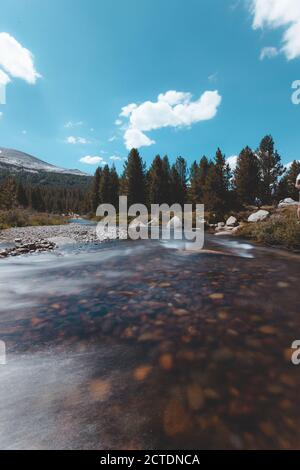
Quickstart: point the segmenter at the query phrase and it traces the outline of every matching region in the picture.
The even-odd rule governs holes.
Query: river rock
[[[248,222],[257,222],[266,220],[270,214],[269,211],[260,209],[262,210],[260,210],[256,212],[251,214],[248,218]]]
[[[286,198],[282,200],[281,200],[279,204],[278,203],[278,208],[282,208],[291,206],[296,205],[300,204],[299,203],[291,198]]]
[[[226,226],[231,227],[233,227],[237,225],[237,221],[238,222],[236,217],[232,216],[228,218],[226,222]]]

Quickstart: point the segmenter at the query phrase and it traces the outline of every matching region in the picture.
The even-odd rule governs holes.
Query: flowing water
[[[246,243],[214,237],[206,239],[205,251],[186,251],[182,242],[145,241],[141,242],[111,242],[99,245],[68,245],[57,252],[32,255],[0,260],[0,339],[6,343],[6,365],[0,365],[0,449],[131,449],[300,448],[300,409],[297,401],[300,382],[300,368],[291,363],[291,343],[300,336],[299,299],[298,285],[299,257],[252,246]]]

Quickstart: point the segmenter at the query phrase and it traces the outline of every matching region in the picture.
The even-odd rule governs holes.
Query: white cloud
[[[13,77],[20,78],[33,85],[41,75],[37,72],[34,66],[34,59],[32,54],[29,50],[25,48],[13,37],[9,34],[5,32],[0,32],[0,66],[2,66],[5,71]]]
[[[122,110],[120,114],[120,116],[125,117],[129,117],[132,112],[138,106],[134,103],[132,103],[122,108]]]
[[[66,122],[64,126],[65,128],[69,128],[78,127],[83,125],[83,121],[79,121],[75,122],[71,121],[67,121],[69,122]]]
[[[65,139],[65,143],[72,144],[88,144],[90,143],[86,138],[82,137],[69,136]]]
[[[277,48],[275,47],[264,47],[261,51],[260,56],[260,60],[264,60],[266,58],[270,59],[275,57],[278,56],[279,52]]]
[[[128,150],[132,149],[133,148],[138,148],[144,146],[149,146],[156,143],[155,142],[155,141],[147,137],[144,133],[139,130],[135,128],[130,128],[125,131],[124,136],[125,145]]]
[[[122,157],[115,155],[113,155],[109,157],[111,159],[109,160],[117,161],[121,161],[122,159]]]
[[[107,164],[101,156],[85,156],[79,159],[80,162],[91,165],[101,164],[102,165]]]
[[[234,171],[236,167],[237,163],[238,156],[231,156],[226,159],[226,163],[230,165],[229,166],[232,172],[233,171]]]
[[[256,29],[266,26],[272,29],[283,27],[284,28],[283,39],[283,44],[281,50],[286,56],[289,61],[300,56],[300,4],[299,0],[251,0],[251,11],[254,17],[253,22],[253,28]]]
[[[0,118],[3,116],[3,112],[0,112]]]
[[[120,119],[116,119],[115,121],[115,125],[118,126],[122,125],[122,120]]]
[[[26,130],[22,130],[21,132],[24,136],[25,134],[26,136],[27,132]]]
[[[189,92],[178,92],[174,90],[169,90],[171,91],[168,91],[164,94],[159,94],[158,97],[158,101],[165,102],[172,106],[173,106],[180,103],[187,103],[191,100],[192,96]]]
[[[118,138],[115,136],[113,136],[108,139],[110,143],[111,142],[112,142],[116,140]]]
[[[212,119],[216,114],[222,98],[217,91],[207,91],[202,94],[198,100],[192,101],[192,97],[191,93],[179,92],[171,90],[163,94],[159,94],[157,102],[147,101],[139,105],[133,103],[123,107],[120,116],[128,117],[128,125],[125,131],[124,136],[125,143],[127,150],[133,147],[150,146],[156,142],[150,139],[144,132],[167,127],[187,127],[197,122]]]

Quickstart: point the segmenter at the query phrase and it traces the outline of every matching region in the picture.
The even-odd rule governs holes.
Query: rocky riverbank
[[[66,244],[79,243],[100,243],[113,238],[112,231],[108,230],[104,231],[100,236],[96,232],[96,225],[86,225],[78,223],[71,223],[66,225],[27,227],[18,227],[2,230],[0,233],[0,258],[5,258],[8,256],[15,256],[23,254],[45,251],[49,251]]]

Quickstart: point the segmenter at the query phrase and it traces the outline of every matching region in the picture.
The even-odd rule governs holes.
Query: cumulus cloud
[[[65,139],[65,143],[72,144],[88,144],[90,143],[86,138],[82,137],[69,136]]]
[[[275,47],[264,47],[261,51],[260,56],[260,60],[264,60],[266,58],[270,59],[275,57],[278,56],[279,52],[277,48]]]
[[[102,165],[107,164],[101,156],[88,156],[88,155],[83,157],[78,160],[82,163],[88,164],[91,165],[101,164]]]
[[[30,51],[22,46],[13,36],[5,32],[0,32],[0,65],[10,76],[22,79],[31,84],[34,84],[41,75],[36,71],[34,64],[34,57]]]
[[[254,17],[253,22],[253,28],[256,29],[266,26],[272,29],[280,28],[284,28],[283,39],[282,37],[283,43],[281,50],[286,56],[289,61],[300,56],[300,4],[299,0],[251,0],[251,10]]]
[[[122,159],[122,157],[115,155],[113,155],[109,157],[111,159],[109,160],[116,161],[121,161]]]
[[[125,131],[124,135],[124,139],[126,148],[129,150],[133,148],[138,148],[144,146],[150,146],[155,143],[155,141],[146,136],[143,132],[136,128],[129,128]]]
[[[221,97],[217,91],[205,91],[198,100],[192,101],[192,94],[185,92],[178,92],[173,89],[163,94],[158,95],[157,102],[147,101],[139,105],[132,103],[122,108],[120,116],[128,118],[128,124],[124,134],[124,139],[127,150],[135,147],[150,146],[156,142],[148,137],[145,132],[167,127],[187,127],[198,122],[212,119],[216,114],[221,101]]]

